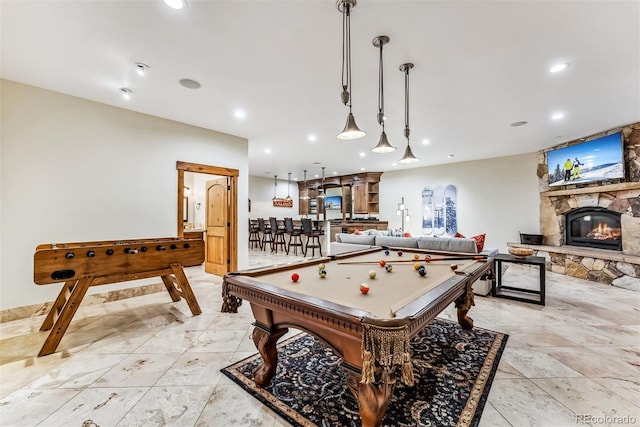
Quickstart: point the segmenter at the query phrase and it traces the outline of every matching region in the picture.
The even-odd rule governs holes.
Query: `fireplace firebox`
[[[621,214],[604,208],[596,207],[587,207],[573,210],[566,214],[566,244],[570,245],[604,249],[622,250]]]

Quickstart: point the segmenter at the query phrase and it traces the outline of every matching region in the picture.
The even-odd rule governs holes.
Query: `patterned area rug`
[[[504,334],[478,328],[471,331],[464,331],[455,323],[439,319],[435,319],[412,340],[413,361],[416,384],[411,388],[398,381],[383,421],[383,426],[474,426],[478,424],[501,355],[508,337]],[[301,333],[283,342],[278,345],[279,362],[276,375],[270,386],[263,389],[256,388],[253,382],[252,370],[263,361],[258,354],[224,368],[222,372],[259,400],[295,426],[361,426],[357,402],[346,385],[345,374],[340,365],[341,359],[311,335]]]

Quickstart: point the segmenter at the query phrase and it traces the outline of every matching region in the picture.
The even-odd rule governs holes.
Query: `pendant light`
[[[291,178],[291,172],[289,172],[288,175],[288,183],[287,181],[288,186],[287,191],[287,195],[286,199],[289,200],[291,200],[290,192]]]
[[[404,135],[407,140],[407,145],[404,156],[397,162],[403,164],[408,164],[417,162],[419,159],[413,155],[410,145],[409,140],[410,133],[409,122],[409,72],[415,65],[411,63],[406,63],[399,67],[400,71],[404,72],[405,76],[405,124]]]
[[[307,200],[309,199],[308,193],[307,180],[307,170],[304,170],[304,187],[305,191],[304,193],[300,198],[300,199]]]
[[[325,189],[324,185],[325,177],[325,167],[321,167],[322,171],[322,178],[321,185],[321,189],[318,196],[320,198],[324,198],[325,196]]]
[[[276,196],[277,190],[277,175],[274,175],[274,195],[273,199],[274,201],[278,198]]]
[[[378,144],[370,151],[377,153],[387,153],[395,151],[397,149],[391,145],[387,138],[384,121],[385,121],[384,109],[383,64],[383,46],[389,42],[389,36],[382,35],[373,39],[373,45],[379,49],[379,73],[378,108],[377,120],[378,124],[382,126],[382,132]]]
[[[349,107],[349,112],[345,127],[337,136],[338,139],[345,140],[351,140],[364,137],[366,133],[358,128],[352,113],[351,90],[352,92],[351,73],[351,47],[350,20],[351,10],[356,6],[357,0],[337,0],[337,8],[342,13],[343,19],[342,31],[343,29],[342,48],[342,88],[341,99],[343,104]]]

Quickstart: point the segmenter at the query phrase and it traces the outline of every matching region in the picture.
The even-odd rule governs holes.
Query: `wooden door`
[[[228,272],[230,256],[229,249],[229,186],[228,177],[217,179],[206,182],[206,251],[205,272],[216,275],[221,276]]]

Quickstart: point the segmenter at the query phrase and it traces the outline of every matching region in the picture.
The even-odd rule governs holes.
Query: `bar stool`
[[[271,231],[273,237],[272,246],[272,251],[276,252],[279,245],[283,251],[287,252],[287,245],[286,241],[284,237],[285,231],[283,228],[278,227],[277,219],[274,216],[269,218],[270,223]]]
[[[265,250],[267,242],[270,244],[272,251],[273,249],[273,236],[270,228],[266,224],[263,218],[258,218],[259,230],[262,235],[261,244],[261,250]]]
[[[302,241],[301,234],[302,236],[302,230],[294,227],[292,218],[286,218],[285,216],[284,220],[286,233],[289,235],[289,241],[288,246],[286,251],[288,255],[293,245],[294,249],[294,254],[297,255],[297,248],[300,247],[302,252],[304,252],[304,247]]]
[[[307,241],[305,247],[304,256],[307,256],[308,249],[312,247],[312,256],[315,256],[315,248],[319,248],[320,256],[322,256],[322,251],[320,238],[322,234],[321,230],[313,227],[311,219],[305,218],[307,219],[302,219],[303,233],[307,237]]]
[[[260,249],[262,248],[260,236],[260,232],[259,225],[253,220],[249,219],[249,246],[252,250],[252,248],[256,247]]]

